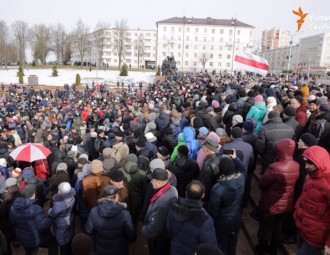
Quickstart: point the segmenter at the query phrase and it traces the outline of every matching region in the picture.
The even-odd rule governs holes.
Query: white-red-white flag
[[[243,70],[252,72],[257,73],[262,75],[266,75],[269,69],[269,67],[268,63],[266,59],[259,56],[253,54],[240,51],[239,51],[235,53],[234,64],[235,69],[243,69]]]

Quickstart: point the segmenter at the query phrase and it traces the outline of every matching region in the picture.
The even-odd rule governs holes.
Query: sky
[[[298,30],[296,20],[300,18],[296,16],[292,13],[292,9],[297,10],[301,7],[304,13],[308,13],[300,33],[294,36],[294,41],[298,41],[298,38],[326,32],[330,32],[330,21],[311,20],[312,17],[327,16],[330,20],[330,0],[324,0],[225,0],[208,0],[204,1],[198,0],[168,0],[164,1],[156,0],[57,0],[0,0],[0,20],[4,20],[9,24],[16,20],[21,20],[26,21],[29,25],[38,24],[54,24],[61,23],[66,27],[68,31],[72,30],[80,18],[93,32],[98,22],[107,22],[114,28],[115,21],[123,19],[127,21],[128,27],[132,29],[140,28],[143,29],[156,29],[156,22],[173,17],[187,17],[204,18],[209,17],[221,19],[228,19],[235,18],[243,22],[255,27],[253,35],[254,40],[259,41],[263,30],[275,27],[279,27],[292,33]],[[313,24],[321,25],[326,24],[329,26],[325,29],[319,29],[311,28]]]

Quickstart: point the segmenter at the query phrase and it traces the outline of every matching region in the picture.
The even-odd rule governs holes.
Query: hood
[[[169,115],[167,113],[163,112],[161,112],[158,117],[162,120],[168,120],[169,119]]]
[[[271,110],[273,109],[273,107],[277,105],[277,102],[275,97],[271,96],[269,96],[266,101],[267,101],[267,108]]]
[[[266,105],[265,102],[255,102],[254,106],[258,108],[260,110],[265,110],[266,109]]]
[[[180,198],[174,202],[172,206],[172,209],[175,214],[174,215],[175,219],[180,222],[184,222],[193,219],[199,219],[205,215],[206,215],[206,213],[203,208],[202,206],[202,202],[200,200],[196,200],[188,198]]]
[[[189,123],[187,119],[180,119],[179,124],[182,130],[184,127],[185,127],[189,125]]]
[[[179,133],[178,136],[178,144],[180,142],[184,142],[184,133]]]
[[[133,162],[127,162],[124,166],[124,171],[129,174],[133,174],[137,172],[139,170],[138,167],[137,163]]]
[[[308,148],[307,148],[302,155],[304,157],[308,159],[314,163],[320,170],[321,171],[317,171],[322,175],[326,173],[329,174],[330,172],[330,160],[329,153],[323,147],[317,146],[312,146]]]
[[[17,197],[14,201],[13,205],[12,205],[15,210],[20,211],[22,211],[29,207],[30,205],[34,203],[34,201],[33,200],[21,197]]]
[[[149,114],[149,122],[151,122],[155,121],[155,120],[157,116],[157,114],[152,112],[152,113]]]
[[[275,97],[276,96],[275,92],[273,88],[267,88],[266,91],[266,95],[269,97]]]
[[[60,201],[72,199],[75,195],[76,194],[76,190],[74,188],[70,188],[72,189],[67,193],[59,194],[55,194],[53,197],[53,199],[55,202]],[[67,202],[66,204],[68,204]]]
[[[238,111],[239,108],[237,103],[231,103],[228,108],[229,111],[233,111],[234,112]]]
[[[189,127],[185,127],[183,130],[185,141],[189,142],[190,141],[194,140],[196,136],[195,129],[193,127],[187,126]]]
[[[106,198],[103,198],[98,200],[98,204],[97,209],[98,214],[103,218],[113,218],[123,211],[123,206],[119,203],[112,201],[111,200]]]
[[[277,161],[278,160],[289,160],[293,158],[293,154],[296,146],[294,141],[291,139],[283,139],[281,140],[280,140],[275,143],[275,147],[274,149]]]

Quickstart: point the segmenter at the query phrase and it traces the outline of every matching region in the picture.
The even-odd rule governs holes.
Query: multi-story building
[[[156,30],[129,29],[125,29],[123,35],[119,35],[118,31],[115,27],[111,29],[101,29],[93,32],[87,35],[87,45],[83,60],[83,62],[88,62],[94,64],[98,64],[101,66],[118,67],[119,63],[119,55],[121,55],[121,63],[126,64],[132,68],[154,68],[156,59],[156,44],[157,34]],[[80,61],[80,54],[74,47],[71,60],[73,62]],[[119,54],[117,49],[118,43],[122,43],[122,47],[121,54]]]
[[[278,48],[289,47],[290,45],[290,32],[288,31],[283,31],[279,28],[273,28],[269,30],[264,30],[262,33],[262,42],[261,40],[262,51],[269,50],[277,49]]]
[[[182,17],[184,18],[174,17],[172,18],[156,22],[157,28],[157,55],[156,59],[157,65],[161,65],[163,60],[168,56],[173,56],[176,62],[179,71],[198,71],[202,69],[215,70],[233,70],[233,62],[236,51],[252,52],[253,45],[252,34],[254,27],[244,23],[236,19],[214,19],[208,16],[206,19]]]
[[[280,73],[284,70],[290,69],[294,72],[299,72],[305,74],[319,74],[324,75],[330,68],[330,33],[325,33],[306,37],[299,39],[299,44],[295,45],[291,45],[291,58],[289,64],[290,46],[271,50],[266,50],[259,53],[259,55],[267,59],[270,67],[270,72]]]

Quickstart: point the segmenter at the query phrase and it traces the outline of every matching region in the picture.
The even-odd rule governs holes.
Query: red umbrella
[[[51,154],[51,151],[43,145],[42,144],[34,143],[27,143],[21,145],[12,151],[9,155],[16,161],[20,161],[33,162],[37,160],[44,159],[46,159],[49,154]]]

